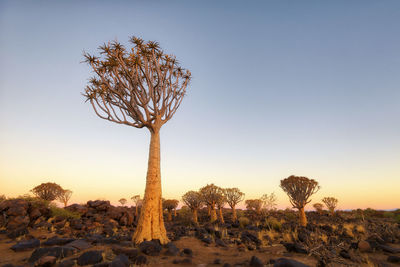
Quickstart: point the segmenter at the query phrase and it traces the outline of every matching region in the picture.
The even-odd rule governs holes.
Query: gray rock
[[[273,266],[274,267],[311,267],[309,266],[304,264],[298,261],[290,259],[282,258],[278,258],[280,259],[277,259]]]
[[[99,263],[103,261],[102,251],[94,250],[92,251],[88,251],[79,256],[77,260],[77,264],[81,266],[86,265]]]
[[[140,242],[139,249],[140,251],[147,255],[152,256],[158,256],[160,253],[162,249],[162,247],[158,241],[154,240],[150,241],[145,241],[141,243]]]
[[[27,240],[21,241],[11,247],[12,250],[16,252],[29,250],[35,248],[39,247],[40,245],[40,240],[36,239],[29,239],[31,240]]]

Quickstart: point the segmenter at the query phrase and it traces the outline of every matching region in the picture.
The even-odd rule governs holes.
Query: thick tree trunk
[[[211,216],[211,206],[209,205],[207,205],[208,211],[208,216]]]
[[[224,221],[223,214],[222,212],[222,208],[219,208],[219,217],[220,223],[222,223],[223,225]]]
[[[174,217],[178,216],[177,215],[177,212],[175,207],[174,212]]]
[[[215,208],[210,206],[210,222],[213,222],[217,220],[217,216]]]
[[[197,209],[194,209],[193,212],[193,221],[197,226],[198,222],[198,218]]]
[[[334,216],[335,214],[334,209],[330,209],[331,216]]]
[[[299,217],[300,225],[303,226],[307,226],[307,219],[305,214],[304,207],[300,208],[299,209]]]
[[[137,218],[138,214],[138,207],[136,203],[135,211],[135,215]]]
[[[232,210],[232,221],[235,222],[237,221],[237,215],[236,210],[234,205],[232,208],[231,206]]]
[[[160,143],[159,130],[155,131],[151,131],[151,137],[149,153],[148,168],[146,180],[146,185],[144,197],[144,203],[143,203],[139,219],[138,225],[132,239],[134,243],[138,244],[146,240],[149,241],[157,238],[163,245],[169,242],[164,224],[162,208],[161,173],[160,168]]]

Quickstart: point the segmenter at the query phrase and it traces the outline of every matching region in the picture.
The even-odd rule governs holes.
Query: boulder
[[[114,245],[112,248],[113,253],[117,255],[123,254],[129,257],[129,259],[134,260],[138,257],[139,254],[139,250],[135,248],[128,248],[117,245]]]
[[[141,243],[140,242],[139,249],[140,251],[147,255],[152,256],[157,256],[159,255],[161,250],[162,250],[162,246],[160,244],[158,240],[153,240],[151,241],[145,241]]]
[[[57,258],[54,256],[44,256],[35,262],[35,267],[50,267],[55,265]]]
[[[21,241],[11,247],[12,250],[16,252],[24,251],[39,247],[40,245],[40,240],[36,239],[29,239],[31,240],[27,240]]]
[[[146,256],[143,255],[139,255],[134,262],[134,264],[139,265],[144,265],[148,263],[148,261],[146,257]]]
[[[6,215],[9,216],[23,216],[27,215],[27,211],[25,207],[23,206],[19,206],[13,206],[9,208],[6,212]]]
[[[70,247],[66,247],[64,246],[62,247],[50,247],[36,248],[33,252],[28,260],[28,262],[32,263],[37,261],[39,259],[44,256],[53,256],[57,258],[58,259],[64,258],[75,254],[78,251],[75,249]]]
[[[180,250],[172,243],[171,242],[166,245],[167,251],[166,250],[165,255],[171,256],[175,256],[178,255]]]
[[[261,260],[257,257],[256,256],[252,256],[252,257],[250,261],[250,266],[253,267],[263,267],[264,265]]]
[[[358,244],[358,248],[360,252],[372,252],[372,249],[370,244],[368,243],[370,242],[364,241],[360,241]]]
[[[75,248],[79,250],[84,250],[88,249],[92,247],[92,245],[83,239],[77,239],[79,240],[74,240],[66,245],[67,247],[71,247]]]
[[[102,251],[94,250],[93,251],[89,251],[85,252],[77,258],[77,264],[81,266],[99,263],[103,261]]]
[[[29,232],[26,226],[20,226],[20,227],[13,230],[7,230],[7,237],[11,239],[14,239],[20,236],[22,236],[28,234],[29,234]]]
[[[8,221],[7,225],[6,226],[7,230],[10,231],[23,227],[27,227],[30,222],[30,218],[27,216],[12,216]]]
[[[69,243],[75,240],[76,239],[70,238],[61,238],[57,236],[55,236],[48,239],[44,242],[43,241],[42,245],[47,246],[61,246]]]
[[[113,259],[113,261],[108,265],[111,267],[129,267],[131,264],[131,262],[127,256],[123,254],[121,254],[119,255]]]
[[[388,255],[387,261],[391,263],[400,263],[400,257],[398,256],[390,255],[389,257]]]
[[[273,266],[274,267],[311,267],[307,265],[295,260],[291,259],[284,258],[280,258],[276,260]]]

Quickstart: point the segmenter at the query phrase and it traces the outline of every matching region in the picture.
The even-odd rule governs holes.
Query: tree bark
[[[198,218],[197,209],[194,209],[193,212],[193,221],[197,226],[198,222]]]
[[[232,221],[235,222],[237,221],[237,215],[236,210],[234,205],[232,208]]]
[[[222,223],[224,223],[223,213],[222,212],[222,208],[220,208],[219,211],[219,215],[220,223],[224,224]]]
[[[210,207],[210,222],[213,222],[217,220],[217,216],[216,211],[214,207]]]
[[[168,220],[169,222],[172,221],[172,211],[168,210]]]
[[[132,239],[134,243],[138,244],[146,240],[149,241],[154,239],[158,239],[162,245],[169,242],[164,224],[162,208],[161,172],[160,169],[160,144],[159,129],[157,130],[150,130],[151,138],[149,151],[148,170],[147,169],[146,185],[144,197],[144,203],[143,203],[139,219],[138,225]]]
[[[300,207],[302,208],[299,208],[299,217],[300,225],[303,226],[307,226],[307,219],[305,214],[304,207]]]

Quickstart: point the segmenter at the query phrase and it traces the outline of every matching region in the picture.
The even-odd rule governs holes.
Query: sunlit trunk
[[[300,225],[303,226],[307,226],[307,219],[305,214],[304,207],[300,208],[299,209],[299,217]]]
[[[198,218],[197,209],[194,209],[193,212],[193,221],[197,226],[198,222]]]
[[[135,211],[135,215],[137,218],[138,214],[138,207],[136,203]]]
[[[334,209],[330,209],[331,216],[334,216],[335,214]]]
[[[168,217],[167,218],[169,222],[172,221],[172,211],[170,210],[168,210]]]
[[[237,215],[236,210],[234,205],[232,208],[231,206],[232,210],[232,221],[235,222],[237,221]]]
[[[211,216],[211,206],[209,205],[207,205],[208,211],[208,216]]]
[[[224,221],[223,214],[222,212],[222,208],[219,208],[219,217],[220,223],[222,223],[223,225]]]
[[[159,130],[152,132],[151,130],[151,138],[149,152],[148,168],[146,180],[146,185],[144,197],[144,203],[143,203],[137,228],[132,238],[134,243],[138,244],[146,240],[158,239],[163,245],[169,242],[164,224],[162,208],[161,171],[160,173],[160,143]]]
[[[214,207],[215,206],[210,206],[210,222],[213,222],[217,220],[217,216],[216,211]]]

